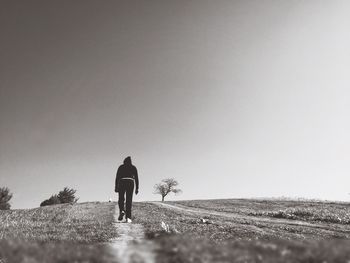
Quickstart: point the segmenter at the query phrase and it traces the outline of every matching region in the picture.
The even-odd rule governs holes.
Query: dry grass
[[[320,222],[344,224],[350,224],[350,204],[343,202],[332,202],[310,201],[305,200],[301,201],[285,200],[271,200],[237,199],[229,199],[225,200],[199,200],[181,201],[176,203],[191,207],[202,208],[222,212],[235,213],[243,215],[268,217],[307,221],[312,222]]]
[[[116,204],[111,203],[96,203],[68,204],[56,205],[27,210],[20,210],[0,211],[0,239],[19,238],[28,240],[43,241],[56,241],[93,242],[103,242],[116,235],[115,230],[111,223],[114,221],[113,212]]]
[[[117,236],[114,226],[113,227],[115,203],[96,203],[69,204],[57,205],[27,210],[20,210],[0,211],[0,259],[6,262],[29,262],[33,263],[38,262],[109,262],[110,256],[107,250],[101,245],[95,245],[107,241],[111,238]]]
[[[68,263],[72,262],[79,263],[103,263],[112,262],[113,256],[106,247],[102,245],[84,244],[72,242],[29,242],[16,239],[17,240],[0,240],[0,262],[13,263]]]
[[[161,225],[161,222],[164,222],[170,226],[170,231],[174,233],[186,234],[190,233],[202,237],[209,239],[215,242],[219,242],[230,239],[254,239],[258,236],[263,237],[248,225],[250,224],[243,224],[239,226],[232,225],[232,222],[223,220],[221,218],[210,216],[204,217],[214,222],[211,224],[201,224],[200,221],[201,215],[197,215],[185,214],[180,211],[172,210],[149,203],[136,203],[134,206],[135,223],[140,223],[144,225],[146,231],[146,235],[150,238],[161,236],[164,232],[164,230]]]
[[[155,241],[159,246],[157,262],[270,262],[274,263],[285,262],[350,262],[350,242],[349,238],[350,228],[348,224],[334,220],[335,217],[345,218],[349,211],[348,204],[337,203],[303,202],[267,200],[206,200],[174,202],[194,208],[198,208],[227,213],[231,216],[212,215],[186,212],[163,207],[150,203],[134,203],[134,222],[145,226],[147,236]],[[34,263],[39,262],[112,262],[111,254],[102,243],[117,235],[113,226],[115,203],[87,203],[72,205],[62,205],[26,210],[0,211],[0,261],[15,263],[26,262]],[[285,224],[278,218],[281,210],[283,218],[297,219],[312,222],[318,221],[316,226]],[[164,222],[170,226],[167,233],[160,223]],[[200,220],[205,217],[211,223],[205,224]],[[268,218],[260,222],[256,216]],[[334,219],[326,219],[331,213]],[[343,238],[335,241],[334,237]]]
[[[254,211],[269,211],[269,209],[287,209],[299,207],[332,207],[330,203],[320,204],[311,204],[287,202],[253,200],[208,200],[202,201],[171,202],[175,204],[189,205],[193,207],[197,207],[229,213],[235,212],[242,216],[232,218],[216,216],[206,216],[212,224],[202,224],[200,219],[204,215],[179,211],[157,206],[151,203],[135,203],[135,221],[143,224],[149,237],[160,245],[158,262],[346,262],[350,261],[350,239],[333,239],[349,237],[350,229],[345,225],[334,224],[327,223],[324,228],[293,225],[275,224],[271,221],[265,222],[258,222],[248,215]],[[162,221],[168,224],[172,233],[165,233],[161,225]],[[343,208],[347,208],[347,204],[340,204],[331,211],[343,211]],[[235,202],[239,205],[234,207]]]
[[[210,262],[255,263],[259,262],[278,263],[346,263],[350,261],[350,241],[318,241],[300,242],[284,240],[275,240],[263,241],[259,240],[251,241],[229,241],[218,244],[202,238],[192,233],[185,235],[169,235],[159,237],[157,241],[160,245],[161,249],[159,250],[158,263],[175,263],[180,262],[184,263],[197,262]]]
[[[269,213],[273,214],[282,211],[295,211],[296,216],[299,212],[298,218],[307,221],[320,221],[336,223],[348,223],[350,219],[349,215],[350,213],[350,203],[340,202],[330,202],[314,201],[302,200],[304,201],[282,200],[242,199],[219,199],[215,200],[194,200],[174,202],[170,202],[184,205],[190,207],[202,208],[220,212],[236,213],[243,215],[257,215],[268,216]],[[339,217],[340,220],[336,219],[329,221],[330,217]]]
[[[255,216],[262,216],[278,218],[283,218],[295,220],[312,221],[317,222],[321,222],[341,224],[350,224],[350,216],[349,209],[336,210],[333,208],[324,207],[320,209],[315,207],[311,207],[307,208],[303,207],[304,208],[291,208],[282,210],[266,212],[256,212],[249,214]]]

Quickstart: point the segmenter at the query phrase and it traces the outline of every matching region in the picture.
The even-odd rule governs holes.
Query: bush
[[[44,200],[40,205],[41,207],[44,206],[59,204],[61,203],[57,195],[53,195],[48,199]]]
[[[60,191],[58,195],[58,200],[59,198],[60,203],[76,203],[78,200],[79,199],[75,197],[76,190],[72,189],[70,189],[67,187],[66,187],[61,191]]]
[[[11,199],[13,195],[10,192],[9,188],[5,187],[1,187],[0,190],[0,210],[9,210],[11,206],[9,202]]]
[[[45,206],[59,204],[72,203],[76,203],[78,200],[75,195],[76,191],[76,190],[66,187],[56,195],[52,195],[49,199],[44,200],[40,205],[41,206]]]

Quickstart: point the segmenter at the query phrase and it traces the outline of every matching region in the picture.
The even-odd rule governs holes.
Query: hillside
[[[110,262],[111,256],[109,252],[104,246],[95,244],[101,244],[118,235],[113,225],[115,204],[94,202],[95,203],[67,204],[57,205],[25,210],[20,210],[0,211],[0,259],[6,262],[54,262]]]
[[[150,238],[154,238],[161,248],[158,256],[159,262],[347,262],[350,258],[350,225],[347,221],[350,213],[350,206],[346,203],[272,200],[236,199],[225,199],[221,200],[198,200],[158,203],[137,203],[136,220],[144,225]],[[168,234],[165,233],[158,221],[164,221],[169,227]]]
[[[0,259],[5,262],[53,262],[193,262],[347,262],[350,258],[350,225],[347,220],[350,212],[348,203],[273,200],[233,199],[223,200],[196,200],[172,202],[140,202],[134,204],[133,224],[115,223],[116,203],[85,203],[70,205],[58,205],[26,210],[0,211]],[[135,261],[134,251],[141,251],[144,258]],[[155,257],[145,250],[155,248]],[[114,243],[111,250],[112,239]]]

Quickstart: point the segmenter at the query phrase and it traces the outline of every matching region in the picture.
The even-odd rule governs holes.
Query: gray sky
[[[152,200],[160,198],[152,194],[154,184],[166,177],[176,177],[182,186],[183,194],[173,199],[290,196],[349,200],[350,184],[350,30],[349,1],[179,1],[150,0],[138,1],[11,1],[0,2],[0,186],[8,186],[14,194],[13,208],[36,207],[42,201],[67,186],[77,189],[80,201],[105,200],[113,196],[115,171],[125,156],[131,155],[140,173],[140,193],[135,200]]]

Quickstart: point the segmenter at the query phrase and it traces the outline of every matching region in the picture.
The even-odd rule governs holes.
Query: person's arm
[[[115,182],[115,192],[118,192],[118,188],[121,174],[120,170],[120,166],[117,171]]]
[[[138,194],[139,187],[138,172],[136,166],[135,168],[135,186],[136,184],[135,194]]]

